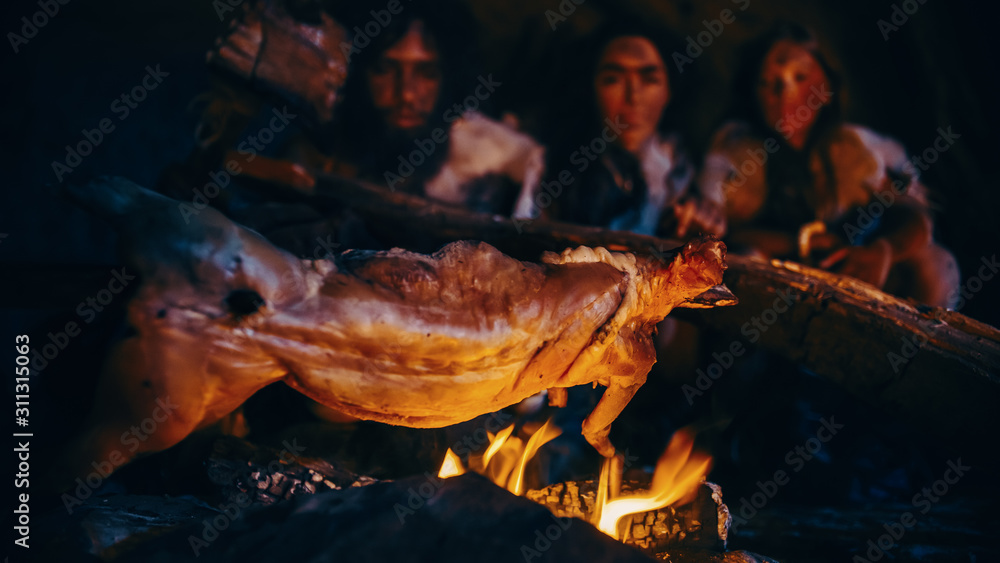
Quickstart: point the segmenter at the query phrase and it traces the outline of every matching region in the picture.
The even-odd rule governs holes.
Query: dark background
[[[885,41],[876,21],[892,17],[893,2],[864,0],[839,2],[752,0],[745,12],[732,0],[654,2],[586,0],[553,32],[544,11],[560,9],[557,0],[468,2],[482,24],[481,43],[485,69],[504,84],[492,101],[496,110],[518,112],[529,126],[539,110],[541,76],[552,76],[565,61],[545,56],[595,26],[604,13],[630,12],[661,20],[683,38],[704,31],[703,20],[718,18],[722,9],[733,9],[738,16],[681,75],[689,95],[683,108],[672,107],[693,151],[702,149],[729,102],[729,78],[743,42],[766,29],[778,17],[812,26],[845,81],[846,118],[900,139],[912,154],[931,146],[939,127],[950,127],[962,137],[923,175],[938,207],[937,238],[957,254],[964,278],[975,273],[981,258],[996,253],[1000,192],[990,168],[1000,147],[995,137],[997,80],[992,18],[979,3],[928,0],[904,24]],[[114,262],[110,232],[77,210],[55,200],[45,186],[56,182],[51,161],[65,158],[65,145],[80,142],[82,128],[95,128],[102,117],[111,117],[117,127],[68,179],[78,182],[97,174],[118,174],[151,186],[165,165],[190,153],[197,114],[190,104],[208,88],[205,53],[235,10],[219,16],[211,0],[133,2],[72,0],[15,54],[5,40],[3,131],[9,137],[3,152],[5,178],[0,206],[0,232],[10,235],[0,243],[0,261]],[[123,122],[108,107],[123,92],[136,86],[150,64],[171,73]],[[998,292],[989,282],[962,308],[965,314],[995,324],[1000,323]],[[36,2],[7,2],[2,30],[20,33],[21,19],[40,10]]]
[[[480,21],[484,71],[504,83],[492,100],[496,110],[518,112],[530,127],[540,110],[542,76],[552,76],[566,61],[546,56],[598,24],[604,12],[629,11],[662,21],[683,38],[704,31],[703,20],[717,18],[725,7],[738,12],[737,18],[683,73],[690,96],[684,108],[672,108],[693,150],[702,150],[729,103],[729,79],[743,42],[765,30],[777,17],[799,21],[813,28],[845,80],[846,119],[898,138],[912,154],[930,146],[941,126],[962,136],[923,176],[937,206],[937,238],[958,256],[964,280],[977,271],[981,259],[995,255],[1000,241],[1000,190],[990,169],[1000,152],[994,131],[998,123],[995,16],[979,3],[927,0],[886,42],[876,21],[890,18],[897,0],[838,1],[752,0],[744,13],[730,0],[660,2],[587,0],[553,32],[544,10],[559,10],[557,0],[468,1]],[[111,229],[54,196],[52,161],[65,159],[66,145],[80,142],[82,128],[93,129],[103,117],[111,118],[116,127],[67,179],[78,182],[99,174],[123,175],[151,187],[167,164],[184,158],[194,146],[195,99],[209,87],[204,55],[225,25],[210,0],[141,2],[72,0],[16,53],[4,42],[2,129],[7,138],[0,155],[4,177],[0,208],[0,270],[7,271],[19,262],[117,264]],[[834,444],[835,457],[849,464],[816,463],[784,495],[786,501],[799,494],[820,504],[850,497],[860,502],[883,498],[909,502],[906,493],[941,477],[943,456],[924,454],[937,446],[875,414],[821,380],[789,370],[776,376],[754,396],[772,398],[733,419],[746,428],[731,440],[733,450],[756,452],[757,459],[727,465],[723,454],[715,476],[734,500],[755,491],[754,481],[783,466],[783,453],[813,433],[820,417],[834,412],[850,423],[851,438]],[[56,319],[55,326],[77,317],[69,310],[18,309],[17,295],[2,295],[2,337],[34,329],[40,321]],[[138,84],[148,64],[171,73],[123,122],[110,110],[111,102]],[[653,400],[663,414],[663,436],[692,419],[678,390],[666,400],[646,394],[630,410],[646,412]],[[994,325],[1000,324],[1000,280],[992,280],[969,300],[961,312]],[[60,361],[73,364],[74,354],[113,333],[116,318],[100,319]],[[0,30],[20,33],[21,18],[39,11],[36,1],[5,4]],[[627,412],[615,427],[622,436],[639,436],[649,418]],[[735,377],[712,392],[718,397],[747,399],[746,388]],[[858,484],[823,488],[846,471],[858,474]],[[655,458],[664,444],[647,440],[644,458]],[[985,429],[986,448],[997,440]]]

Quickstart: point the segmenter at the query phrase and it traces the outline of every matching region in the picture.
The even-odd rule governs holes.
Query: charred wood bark
[[[202,538],[200,522],[155,539],[118,561],[150,563],[211,560],[221,562],[270,561],[347,561],[356,562],[417,561],[502,563],[527,560],[537,562],[575,561],[639,563],[653,560],[632,547],[622,545],[581,520],[559,523],[546,509],[526,499],[515,496],[478,475],[468,474],[443,480],[427,475],[322,493],[268,506],[260,506],[241,511],[213,541],[194,552],[189,544],[190,537]]]

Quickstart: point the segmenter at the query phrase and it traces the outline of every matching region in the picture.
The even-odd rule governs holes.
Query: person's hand
[[[837,273],[853,277],[870,284],[880,289],[885,285],[892,262],[892,248],[889,242],[884,239],[876,239],[867,245],[847,247],[836,252],[821,262],[820,267],[827,270],[840,263]]]
[[[809,238],[808,245],[808,254],[813,255],[817,253],[821,255],[830,253],[843,244],[839,237],[826,231],[812,233]]]
[[[672,205],[677,221],[677,227],[676,236],[683,238],[690,232],[702,232],[712,234],[716,236],[722,236],[725,231],[725,217],[723,207],[707,200],[699,200],[692,198]]]
[[[238,163],[241,169],[239,174],[295,189],[305,193],[311,193],[316,183],[315,177],[303,166],[294,162],[256,155],[250,161],[231,150],[226,154],[227,160]]]

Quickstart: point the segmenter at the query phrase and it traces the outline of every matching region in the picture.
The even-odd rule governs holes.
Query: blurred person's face
[[[655,132],[670,97],[667,71],[663,60],[653,43],[645,37],[619,37],[611,41],[605,49],[597,65],[594,85],[601,118],[615,120],[617,116],[626,125],[618,142],[627,150],[635,153]]]
[[[423,22],[415,21],[410,26],[406,34],[386,50],[367,73],[369,87],[374,107],[383,117],[385,124],[389,129],[414,130],[426,125],[437,102],[442,81],[439,53],[425,38]]]
[[[791,40],[782,40],[775,43],[765,57],[757,90],[757,95],[763,117],[771,128],[783,134],[793,147],[801,149],[818,117],[821,109],[830,102],[828,78],[822,67],[807,49]]]

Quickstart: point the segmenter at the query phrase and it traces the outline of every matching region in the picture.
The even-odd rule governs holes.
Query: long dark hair
[[[636,157],[618,146],[607,144],[607,153],[600,158],[616,163],[612,166],[624,176],[635,181],[634,189],[624,190],[611,189],[617,173],[601,165],[587,166],[582,169],[574,157],[579,147],[599,138],[605,126],[601,117],[595,85],[596,72],[602,55],[612,41],[624,37],[640,37],[649,41],[658,52],[664,64],[669,90],[668,102],[656,126],[656,131],[662,134],[672,131],[675,125],[675,108],[683,107],[685,94],[680,71],[674,63],[673,53],[683,52],[681,45],[673,33],[646,20],[624,16],[610,19],[570,46],[562,60],[572,62],[566,66],[558,88],[552,89],[560,96],[548,103],[553,109],[545,140],[551,149],[548,153],[547,173],[550,180],[568,169],[578,180],[567,187],[565,196],[554,199],[551,215],[562,220],[605,226],[613,219],[627,213],[637,213],[643,204],[648,188],[641,174],[641,165]]]
[[[840,75],[831,65],[827,57],[820,49],[818,40],[811,30],[797,23],[785,21],[779,21],[763,34],[742,47],[741,59],[733,80],[732,104],[727,119],[737,119],[746,121],[761,133],[766,135],[774,129],[774,124],[766,123],[757,94],[757,88],[765,59],[773,46],[783,40],[791,41],[807,50],[820,66],[829,80],[829,88],[833,93],[832,99],[820,111],[808,138],[812,140],[817,138],[830,127],[840,122],[842,113],[841,92],[842,85]]]
[[[596,67],[603,52],[613,40],[624,37],[641,37],[650,41],[657,50],[665,65],[670,93],[669,101],[657,126],[657,131],[665,133],[675,128],[677,108],[683,107],[686,94],[685,83],[672,58],[673,53],[683,52],[683,45],[674,33],[647,20],[627,16],[610,19],[582,38],[569,46],[563,58],[573,62],[563,67],[559,82],[561,87],[557,89],[559,99],[549,105],[554,109],[548,129],[560,131],[553,140],[555,144],[583,142],[591,138],[603,128],[598,112],[598,106],[594,83]]]
[[[733,100],[727,119],[745,121],[761,139],[772,138],[785,145],[787,140],[776,124],[767,123],[757,93],[757,89],[765,59],[774,45],[783,40],[791,41],[805,49],[821,67],[828,80],[828,88],[834,95],[820,110],[801,151],[783,150],[773,158],[775,165],[767,166],[767,184],[772,185],[797,185],[799,189],[798,212],[804,211],[802,205],[807,205],[820,217],[831,218],[838,213],[834,169],[828,148],[832,138],[831,134],[842,121],[842,83],[840,75],[820,48],[818,39],[810,29],[793,22],[779,21],[769,30],[746,45],[733,82]],[[809,165],[809,154],[818,154],[824,178],[817,178]],[[781,214],[790,217],[795,213],[788,212]]]
[[[333,138],[337,140],[337,152],[351,157],[364,168],[391,166],[393,171],[395,155],[387,156],[388,162],[379,162],[379,147],[383,140],[382,122],[374,109],[366,73],[383,53],[406,34],[412,23],[419,20],[423,25],[425,39],[436,49],[440,58],[442,81],[436,107],[432,111],[426,131],[441,127],[447,129],[443,116],[447,108],[459,102],[475,88],[479,69],[477,21],[463,4],[454,0],[422,0],[414,2],[400,2],[403,7],[399,14],[394,14],[365,47],[351,56],[348,78],[344,88],[344,99],[339,109]],[[374,19],[370,11],[385,10],[386,2],[362,1],[346,7],[332,9],[336,16],[344,19],[347,28],[353,33],[356,26],[362,30]],[[416,173],[419,178],[428,178],[437,171],[447,154],[447,143],[436,151]]]

